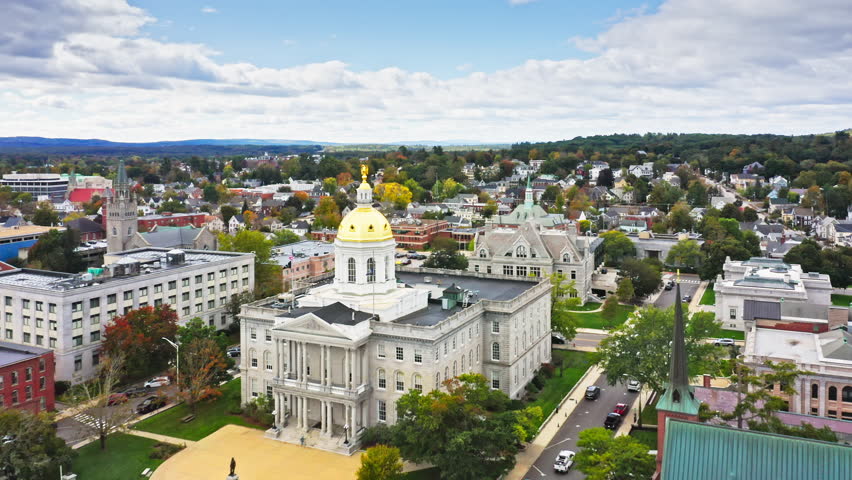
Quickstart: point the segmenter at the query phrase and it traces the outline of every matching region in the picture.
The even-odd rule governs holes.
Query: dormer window
[[[567,254],[563,254],[563,256],[562,261],[566,263],[570,263],[571,259],[569,254],[565,253]]]
[[[525,246],[521,245],[516,248],[515,255],[518,258],[526,258],[527,256],[527,251]]]
[[[485,249],[481,249],[479,252],[479,257],[482,258],[486,258],[487,256],[486,251]]]

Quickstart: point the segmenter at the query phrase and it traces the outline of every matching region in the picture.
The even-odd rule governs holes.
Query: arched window
[[[845,402],[852,403],[852,386],[845,386],[842,390],[842,401]]]
[[[117,236],[118,232],[117,234],[117,230],[113,225],[112,230],[112,234],[113,236]]]
[[[472,349],[468,357],[469,358],[470,366],[471,371],[473,371],[474,359],[474,354]]]
[[[485,249],[481,249],[479,252],[479,257],[482,258],[486,258],[487,256],[486,250]]]
[[[457,363],[455,360],[453,363],[452,371],[453,377],[456,377],[458,375],[457,370]]]
[[[465,355],[462,355],[461,360],[461,371],[464,372],[465,370]]]
[[[383,369],[379,369],[377,373],[378,384],[378,388],[381,389],[385,389],[386,387],[386,377],[385,370]]]
[[[444,380],[447,380],[449,377],[449,368],[447,367],[445,367],[444,376]]]
[[[129,226],[127,230],[128,230],[127,233],[128,235],[132,235],[132,226]]]
[[[267,371],[272,371],[273,369],[272,357],[271,352],[267,351],[265,351],[263,355],[265,368]]]
[[[440,388],[440,373],[436,373],[435,376],[435,388],[436,390]]]
[[[404,378],[404,376],[402,372],[396,372],[395,379],[395,383],[396,391],[399,392],[403,392],[405,387]]]
[[[375,262],[374,258],[368,258],[367,263],[367,283],[374,283],[376,279]]]
[[[562,261],[565,263],[570,263],[571,259],[569,254],[565,253],[567,254],[563,254]]]
[[[477,364],[479,363],[480,359],[480,351],[478,350],[476,350],[476,360]]]
[[[812,384],[811,387],[811,398],[815,399],[819,398],[819,386],[816,384]]]
[[[498,342],[493,342],[492,345],[491,356],[493,361],[499,361],[500,359],[500,346]]]
[[[516,248],[515,255],[516,257],[521,258],[526,258],[527,256],[527,251],[525,246],[521,245],[520,245]]]
[[[837,388],[834,386],[830,386],[828,392],[828,400],[832,401],[836,401],[837,399]]]
[[[356,263],[354,258],[349,258],[347,262],[348,272],[348,283],[356,283]]]
[[[413,389],[420,391],[424,390],[423,389],[422,384],[422,379],[421,375],[417,374],[414,374],[412,378]]]

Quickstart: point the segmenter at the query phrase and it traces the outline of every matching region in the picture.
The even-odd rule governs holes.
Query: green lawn
[[[648,446],[649,450],[657,450],[657,432],[650,430],[642,430],[632,429],[629,436],[633,437]]]
[[[77,450],[78,456],[73,462],[73,473],[77,474],[79,479],[92,480],[126,480],[143,478],[140,475],[145,468],[156,469],[164,460],[150,459],[149,455],[156,440],[119,433],[114,433],[108,437],[106,450],[102,451],[98,440]]]
[[[737,330],[730,330],[722,329],[721,334],[722,338],[730,338],[736,340],[745,340],[745,332]]]
[[[643,425],[656,425],[658,420],[657,417],[657,411],[655,407],[656,401],[651,404],[647,406],[643,406],[641,416]]]
[[[200,440],[214,432],[225,425],[232,424],[255,428],[262,428],[251,423],[241,416],[228,413],[240,406],[240,379],[236,379],[229,382],[222,387],[222,396],[215,400],[198,404],[195,419],[188,423],[182,423],[181,418],[191,413],[186,403],[179,405],[166,411],[137,423],[133,428],[154,433],[195,441]]]
[[[581,306],[570,307],[570,311],[589,311],[596,310],[601,307],[601,303],[593,302],[589,302]]]
[[[403,477],[406,480],[440,480],[440,474],[438,468],[432,467],[434,468],[429,468],[415,471],[404,474]]]
[[[848,307],[852,302],[852,295],[842,295],[836,294],[831,296],[832,304],[836,306],[841,306]]]
[[[586,371],[591,364],[591,353],[586,352],[563,350],[553,350],[552,355],[563,357],[563,364],[561,377],[558,373],[548,380],[540,392],[536,394],[535,400],[526,406],[541,406],[543,416],[542,420],[546,419],[561,401],[570,391]]]
[[[715,305],[715,292],[713,289],[713,285],[712,283],[707,286],[704,292],[699,303],[701,305]]]
[[[635,307],[631,305],[618,305],[618,309],[615,317],[612,321],[608,321],[603,318],[600,312],[583,313],[579,312],[573,313],[577,321],[578,327],[584,328],[603,329],[613,328],[624,323]]]

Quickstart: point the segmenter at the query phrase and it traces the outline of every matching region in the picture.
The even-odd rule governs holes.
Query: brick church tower
[[[670,377],[665,386],[665,391],[658,400],[657,405],[658,419],[657,423],[658,427],[657,443],[658,449],[656,460],[657,467],[653,479],[660,479],[662,460],[664,454],[666,423],[668,418],[698,422],[699,402],[694,396],[694,391],[689,382],[688,368],[685,341],[685,331],[678,274],[676,289],[676,294],[674,326],[670,367]]]

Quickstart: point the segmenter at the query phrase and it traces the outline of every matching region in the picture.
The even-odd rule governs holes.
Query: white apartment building
[[[423,269],[394,269],[394,242],[387,218],[371,207],[371,191],[365,176],[358,192],[358,206],[342,220],[334,245],[336,269],[333,282],[309,289],[304,295],[266,299],[244,306],[241,313],[243,402],[265,394],[274,400],[275,426],[267,435],[282,440],[349,454],[357,450],[359,433],[366,427],[396,421],[395,403],[406,391],[444,388],[442,383],[466,372],[482,373],[493,387],[517,399],[542,363],[550,362],[550,283],[547,279],[528,277],[521,278],[479,273]]]
[[[141,307],[168,304],[178,313],[180,325],[197,316],[219,328],[225,328],[232,321],[226,314],[227,304],[234,295],[254,290],[254,254],[240,253],[144,248],[105,255],[103,269],[91,269],[85,274],[73,274],[27,269],[18,269],[0,272],[0,328],[5,341],[51,348],[55,351],[56,368],[55,379],[76,383],[91,378],[99,361],[100,344],[104,328],[113,317]]]
[[[814,272],[804,273],[800,265],[784,263],[782,260],[759,257],[753,257],[744,261],[733,261],[728,258],[723,267],[723,274],[718,276],[714,286],[716,297],[716,318],[722,322],[723,328],[743,330],[746,322],[759,318],[780,320],[783,316],[791,321],[796,317],[815,318],[814,310],[823,305],[825,312],[831,304],[832,286],[828,275]],[[827,318],[827,313],[819,316]]]

